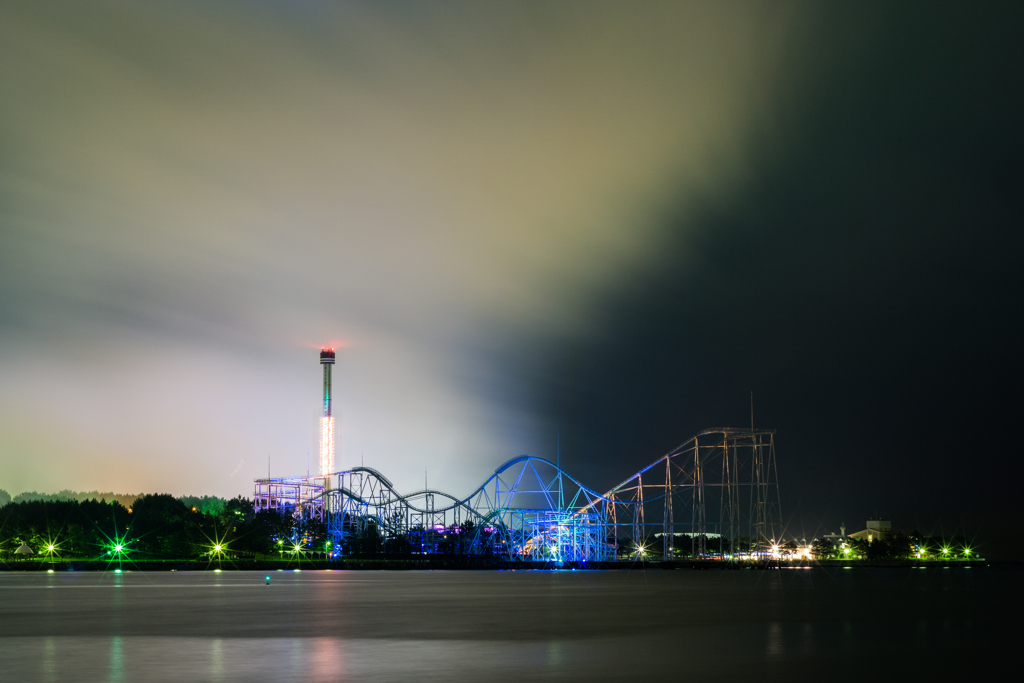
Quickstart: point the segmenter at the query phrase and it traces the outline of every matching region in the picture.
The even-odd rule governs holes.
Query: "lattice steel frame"
[[[372,521],[384,537],[417,537],[416,551],[430,552],[430,536],[462,529],[465,522],[474,523],[467,547],[475,554],[494,554],[509,560],[586,562],[649,558],[654,551],[649,540],[660,531],[663,559],[675,559],[677,534],[685,534],[689,541],[689,556],[695,559],[713,557],[707,546],[708,535],[729,539],[729,556],[736,555],[737,543],[746,537],[751,555],[765,554],[781,537],[781,516],[773,430],[721,428],[701,432],[602,495],[585,486],[549,460],[524,455],[504,463],[474,492],[462,499],[432,488],[400,495],[385,476],[373,468],[359,467],[325,476],[266,479],[256,480],[255,508],[284,510],[323,519],[337,548]],[[628,542],[629,552],[619,556],[617,549]]]
[[[629,502],[635,505],[619,510],[611,522],[613,537],[627,536],[633,542],[632,559],[654,552],[648,545],[652,534],[661,536],[661,553],[664,560],[677,557],[675,544],[678,533],[689,539],[689,557],[696,559],[737,555],[737,543],[744,542],[747,546],[746,554],[766,555],[781,538],[781,511],[773,430],[717,428],[702,431],[604,494],[618,503]],[[709,553],[708,536],[716,536],[729,541],[729,552]]]

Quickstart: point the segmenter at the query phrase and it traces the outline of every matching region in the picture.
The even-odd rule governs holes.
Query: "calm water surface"
[[[994,569],[787,569],[774,571],[416,572],[273,571],[268,586],[263,572],[0,573],[0,681],[498,681],[563,680],[610,681],[659,680],[890,680],[894,678],[942,680],[993,671],[1016,659],[1023,633],[1018,616],[1024,603],[1020,571]]]

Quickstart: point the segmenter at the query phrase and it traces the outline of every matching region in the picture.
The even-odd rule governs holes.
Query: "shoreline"
[[[18,560],[11,562],[0,562],[0,572],[24,572],[111,571],[234,571],[336,570],[378,571],[481,570],[628,570],[633,569],[690,570],[716,570],[720,571],[832,568],[957,568],[1024,567],[1022,562],[977,559],[973,560],[778,560],[755,562],[726,562],[715,560],[656,562],[632,562],[628,561],[585,563],[529,562],[511,562],[496,559],[452,556],[434,558],[352,558],[333,560],[302,560],[240,559],[211,562],[192,559],[161,559],[113,562],[98,560],[74,560],[48,561]]]

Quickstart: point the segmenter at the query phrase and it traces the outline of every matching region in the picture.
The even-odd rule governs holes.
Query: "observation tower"
[[[334,419],[332,413],[332,367],[335,362],[335,350],[331,348],[322,348],[320,354],[320,360],[323,370],[323,409],[320,426],[320,463],[319,474],[326,477],[335,471],[335,446]]]

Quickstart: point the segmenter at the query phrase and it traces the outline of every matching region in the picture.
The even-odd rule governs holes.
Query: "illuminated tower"
[[[320,362],[323,368],[323,411],[320,426],[320,475],[328,475],[334,472],[335,439],[334,432],[334,419],[332,413],[332,367],[335,362],[335,352],[333,348],[323,348],[320,354]]]

